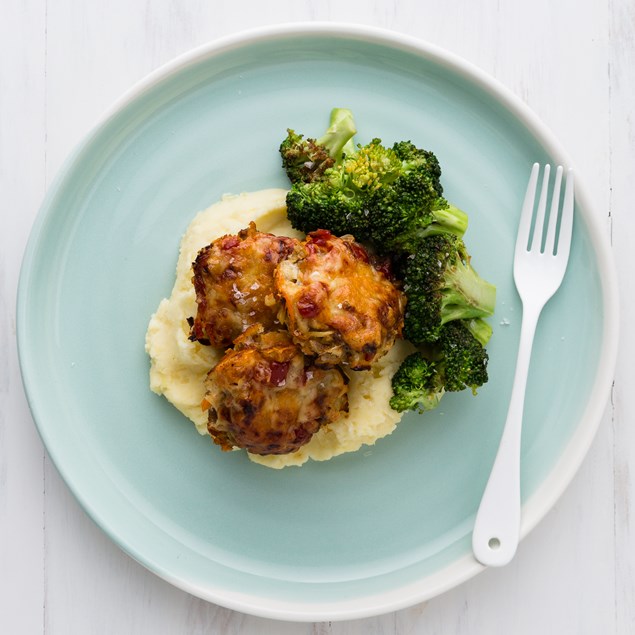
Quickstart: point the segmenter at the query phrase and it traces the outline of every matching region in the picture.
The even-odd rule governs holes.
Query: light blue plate
[[[51,458],[85,509],[112,539],[146,567],[178,586],[221,605],[264,616],[302,620],[352,618],[393,610],[435,595],[482,570],[470,554],[470,532],[501,434],[509,396],[522,311],[512,280],[512,253],[520,207],[532,162],[568,162],[558,144],[517,99],[472,66],[422,42],[362,27],[295,25],[251,32],[203,47],[156,72],[123,98],[69,159],[47,197],[33,229],[24,262],[19,291],[18,338],[23,377],[33,415]],[[194,214],[226,193],[287,186],[276,150],[288,127],[319,136],[334,105],[354,110],[362,143],[377,135],[387,143],[407,138],[438,153],[447,197],[470,214],[467,240],[477,271],[498,286],[498,304],[490,350],[490,382],[475,399],[469,394],[447,395],[437,412],[407,416],[394,434],[368,450],[277,472],[251,463],[243,453],[222,453],[163,399],[149,392],[144,337],[149,317],[171,289],[180,237]],[[579,465],[595,432],[608,393],[616,350],[616,292],[608,248],[580,184],[570,268],[561,290],[546,308],[538,330],[528,389],[522,454],[523,534],[536,524],[555,501]]]

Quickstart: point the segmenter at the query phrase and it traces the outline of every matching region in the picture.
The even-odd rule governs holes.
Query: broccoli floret
[[[415,252],[419,239],[441,233],[452,233],[462,237],[467,228],[468,219],[466,214],[443,198],[443,189],[440,182],[441,171],[438,160],[432,152],[418,148],[409,141],[394,143],[392,150],[401,163],[398,178],[391,183],[391,187],[383,188],[375,194],[372,206],[373,212],[370,222],[372,239],[387,252],[402,251]]]
[[[445,392],[442,374],[438,366],[438,362],[427,359],[422,352],[415,352],[408,356],[402,363],[392,379],[393,395],[389,402],[392,409],[398,412],[404,412],[408,410],[414,410],[422,412],[434,409],[438,406]]]
[[[468,217],[462,210],[450,204],[442,197],[437,197],[427,203],[423,201],[422,186],[416,184],[417,179],[414,174],[406,179],[401,179],[390,191],[386,190],[377,195],[372,207],[375,211],[370,224],[370,237],[386,253],[411,253],[416,251],[420,240],[434,235],[450,233],[462,238],[467,229]]]
[[[438,342],[441,350],[445,390],[452,392],[461,391],[469,387],[475,395],[477,389],[488,381],[487,367],[488,357],[486,350],[479,340],[473,335],[468,325],[460,320],[447,323],[442,328]]]
[[[341,168],[343,173],[342,186],[355,195],[363,196],[373,195],[379,190],[386,186],[392,185],[400,177],[402,166],[397,154],[390,149],[383,146],[380,139],[375,138],[368,144],[364,146],[358,145],[355,150],[344,157]]]
[[[441,234],[426,238],[420,241],[417,251],[404,258],[401,263],[401,275],[408,301],[404,321],[404,337],[415,344],[437,341],[443,325],[454,320],[492,316],[495,307],[496,291],[495,286],[482,279],[470,264],[470,257],[462,239],[452,234]]]
[[[303,135],[297,133],[291,129],[287,130],[287,136],[281,144],[279,149],[282,159],[282,165],[292,183],[301,182],[309,183],[322,177],[327,169],[340,164],[345,152],[351,152],[355,149],[351,141],[356,132],[354,120],[351,111],[347,109],[339,108],[333,110],[331,114],[330,125],[325,134],[317,140],[312,138],[304,139]]]
[[[374,139],[368,144],[354,146],[350,137],[336,153],[322,149],[317,154],[313,145],[307,151],[302,142],[290,137],[281,146],[285,168],[293,184],[287,198],[288,216],[294,228],[306,232],[327,228],[337,234],[353,234],[357,240],[373,241],[378,252],[386,254],[416,249],[416,242],[423,237],[447,232],[462,236],[467,227],[467,215],[444,200],[440,179],[441,171],[438,161],[432,152],[420,149],[408,141],[396,142],[392,148],[383,146],[380,139]],[[346,110],[346,116],[337,113],[342,109],[334,109],[331,121],[348,121],[351,112]]]
[[[287,216],[293,228],[306,233],[320,229],[327,229],[337,236],[351,234],[359,241],[369,240],[367,217],[368,213],[367,203],[364,197],[354,194],[344,185],[345,177],[342,171],[329,169],[322,178],[309,183],[293,184],[286,197]]]
[[[441,168],[437,158],[433,152],[416,147],[411,141],[400,141],[393,144],[393,150],[402,162],[405,171],[409,171],[417,168],[422,165],[426,167],[426,174],[430,181],[431,192],[436,196],[442,196],[443,190],[440,180],[441,176]]]
[[[410,355],[404,360],[392,379],[393,395],[390,401],[390,407],[399,412],[414,410],[422,412],[436,408],[446,392],[455,392],[470,388],[473,393],[488,380],[487,366],[488,356],[483,344],[472,333],[471,327],[473,322],[478,322],[477,329],[480,334],[486,334],[488,325],[482,320],[464,321],[460,320],[449,323],[442,327],[436,343]]]
[[[398,178],[401,164],[394,152],[383,147],[379,139],[375,139],[365,146],[357,146],[354,152],[342,153],[342,158],[339,164],[326,170],[322,175],[311,182],[294,183],[287,196],[287,215],[293,227],[301,231],[307,232],[326,228],[337,235],[352,234],[357,240],[371,241],[372,216],[374,212],[373,201],[376,192],[384,189]]]

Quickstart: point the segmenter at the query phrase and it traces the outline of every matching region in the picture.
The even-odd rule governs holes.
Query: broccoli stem
[[[465,233],[468,226],[468,218],[467,214],[458,208],[450,204],[448,207],[432,211],[433,221],[417,230],[413,235],[406,234],[398,237],[389,243],[390,246],[408,251],[412,250],[419,240],[435,235],[448,234],[457,235],[460,239]]]
[[[466,232],[468,225],[468,217],[466,213],[450,203],[447,208],[438,209],[433,211],[434,222],[429,225],[427,229],[427,235],[432,235],[438,233],[450,233],[462,237]]]
[[[442,293],[442,311],[441,324],[457,319],[465,319],[489,316],[494,313],[496,297],[496,287],[479,276],[469,263],[460,261],[448,274],[446,281],[446,287]]]
[[[486,346],[490,339],[493,331],[491,326],[484,320],[480,318],[476,318],[474,319],[466,320],[465,324],[475,339],[484,347]]]
[[[343,157],[343,153],[347,154],[356,149],[351,139],[357,132],[352,112],[348,109],[342,108],[334,108],[331,112],[329,126],[324,135],[317,140],[317,144],[325,147],[330,155],[335,161],[336,165],[340,163]]]

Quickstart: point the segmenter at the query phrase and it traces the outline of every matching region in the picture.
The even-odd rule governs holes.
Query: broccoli
[[[434,409],[438,406],[445,392],[442,374],[437,362],[427,359],[423,353],[419,351],[409,355],[402,363],[392,379],[393,395],[390,400],[390,407],[398,412],[404,412],[408,410],[414,410],[422,412]]]
[[[395,411],[417,410],[421,412],[434,409],[438,406],[445,392],[455,392],[470,388],[473,393],[488,380],[487,368],[488,356],[483,344],[472,334],[474,326],[480,334],[486,335],[489,325],[481,320],[466,321],[457,320],[443,326],[436,343],[409,355],[403,362],[392,379],[393,395],[389,404]]]
[[[442,196],[443,190],[440,180],[441,170],[438,160],[432,152],[418,148],[408,140],[394,143],[392,151],[400,161],[398,177],[386,187],[377,190],[372,201],[372,214],[369,220],[371,239],[387,253],[416,251],[419,240],[428,236],[443,233],[451,233],[462,237],[467,229],[468,219],[465,213],[451,204]]]
[[[355,150],[351,140],[356,132],[355,125],[351,111],[347,109],[339,108],[333,110],[331,114],[330,125],[325,134],[317,140],[310,138],[306,139],[301,135],[290,129],[287,130],[287,136],[282,142],[279,149],[282,159],[283,167],[292,183],[300,182],[309,183],[321,177],[327,169],[340,164],[345,152],[349,153]]]
[[[474,318],[476,319],[465,320],[464,323],[471,333],[484,348],[491,338],[493,331],[491,326],[483,318]]]
[[[441,170],[437,159],[432,152],[420,149],[408,141],[397,142],[391,147],[385,147],[378,138],[365,145],[354,145],[349,132],[355,129],[350,110],[335,108],[331,114],[332,137],[339,140],[327,148],[322,140],[302,142],[302,137],[290,131],[280,150],[283,158],[283,165],[293,185],[287,196],[287,213],[293,227],[304,232],[327,229],[338,235],[353,234],[357,240],[373,242],[380,253],[389,254],[395,251],[411,251],[416,249],[417,241],[424,237],[446,232],[462,236],[467,228],[467,215],[444,199],[440,180]]]
[[[439,345],[441,350],[446,391],[457,392],[470,388],[475,395],[477,388],[486,383],[488,379],[487,369],[488,357],[486,350],[479,340],[473,335],[471,329],[461,320],[446,323],[442,328],[439,340]]]
[[[482,279],[470,265],[470,257],[462,239],[452,234],[440,234],[421,240],[417,251],[402,259],[400,269],[406,295],[408,300],[404,321],[404,337],[416,345],[438,340],[443,325],[453,320],[485,317],[493,314],[495,306],[496,290],[495,286]],[[485,328],[478,324],[474,328]]]
[[[336,235],[352,234],[358,241],[370,241],[372,220],[374,212],[373,199],[376,192],[386,187],[398,178],[400,162],[394,152],[383,147],[379,140],[375,139],[365,146],[358,146],[354,152],[342,156],[340,163],[325,170],[321,176],[310,182],[295,182],[286,196],[288,218],[294,228],[307,233],[319,229],[328,229]]]

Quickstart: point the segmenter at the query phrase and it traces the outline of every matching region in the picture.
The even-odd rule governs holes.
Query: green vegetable
[[[331,114],[331,125],[326,135],[317,141],[307,140],[290,129],[280,148],[283,165],[292,183],[287,199],[287,213],[293,228],[306,232],[325,228],[338,235],[353,234],[357,240],[373,242],[378,251],[388,254],[395,250],[408,251],[414,249],[419,238],[446,232],[462,236],[467,228],[467,215],[444,199],[440,182],[441,171],[437,158],[432,152],[420,149],[407,140],[396,143],[390,148],[383,146],[380,139],[373,139],[369,144],[354,146],[352,140],[355,130],[352,114],[346,109],[334,109]]]
[[[390,400],[390,407],[398,412],[412,410],[422,412],[434,409],[438,406],[445,392],[443,377],[436,363],[426,358],[422,352],[415,352],[408,356],[402,363],[392,379],[393,396]]]
[[[398,176],[390,183],[384,182],[384,187],[378,188],[373,197],[369,222],[371,239],[386,253],[403,252],[411,253],[417,250],[418,243],[421,239],[432,235],[449,233],[462,237],[467,228],[468,218],[464,212],[452,205],[442,196],[443,190],[440,182],[441,170],[437,158],[432,152],[420,149],[407,140],[393,144],[392,152],[399,160]]]
[[[495,286],[481,278],[470,264],[470,258],[462,238],[449,234],[442,234],[421,240],[416,252],[410,254],[402,260],[401,273],[408,301],[406,308],[404,328],[404,337],[415,344],[437,341],[442,325],[454,320],[486,317],[492,315],[495,307],[496,291]]]
[[[488,356],[483,344],[472,333],[469,321],[454,321],[442,327],[436,343],[408,356],[392,378],[393,396],[390,401],[390,407],[399,412],[414,410],[421,412],[436,408],[446,392],[455,392],[470,388],[473,393],[488,380],[487,368]],[[477,330],[481,333],[488,330],[480,325]]]
[[[292,183],[312,182],[322,177],[325,171],[341,162],[345,147],[350,151],[354,148],[351,141],[356,132],[355,124],[350,110],[340,108],[332,110],[330,125],[325,134],[317,140],[310,138],[304,139],[303,135],[297,134],[289,128],[287,136],[281,144],[279,149],[282,159],[283,167]]]

